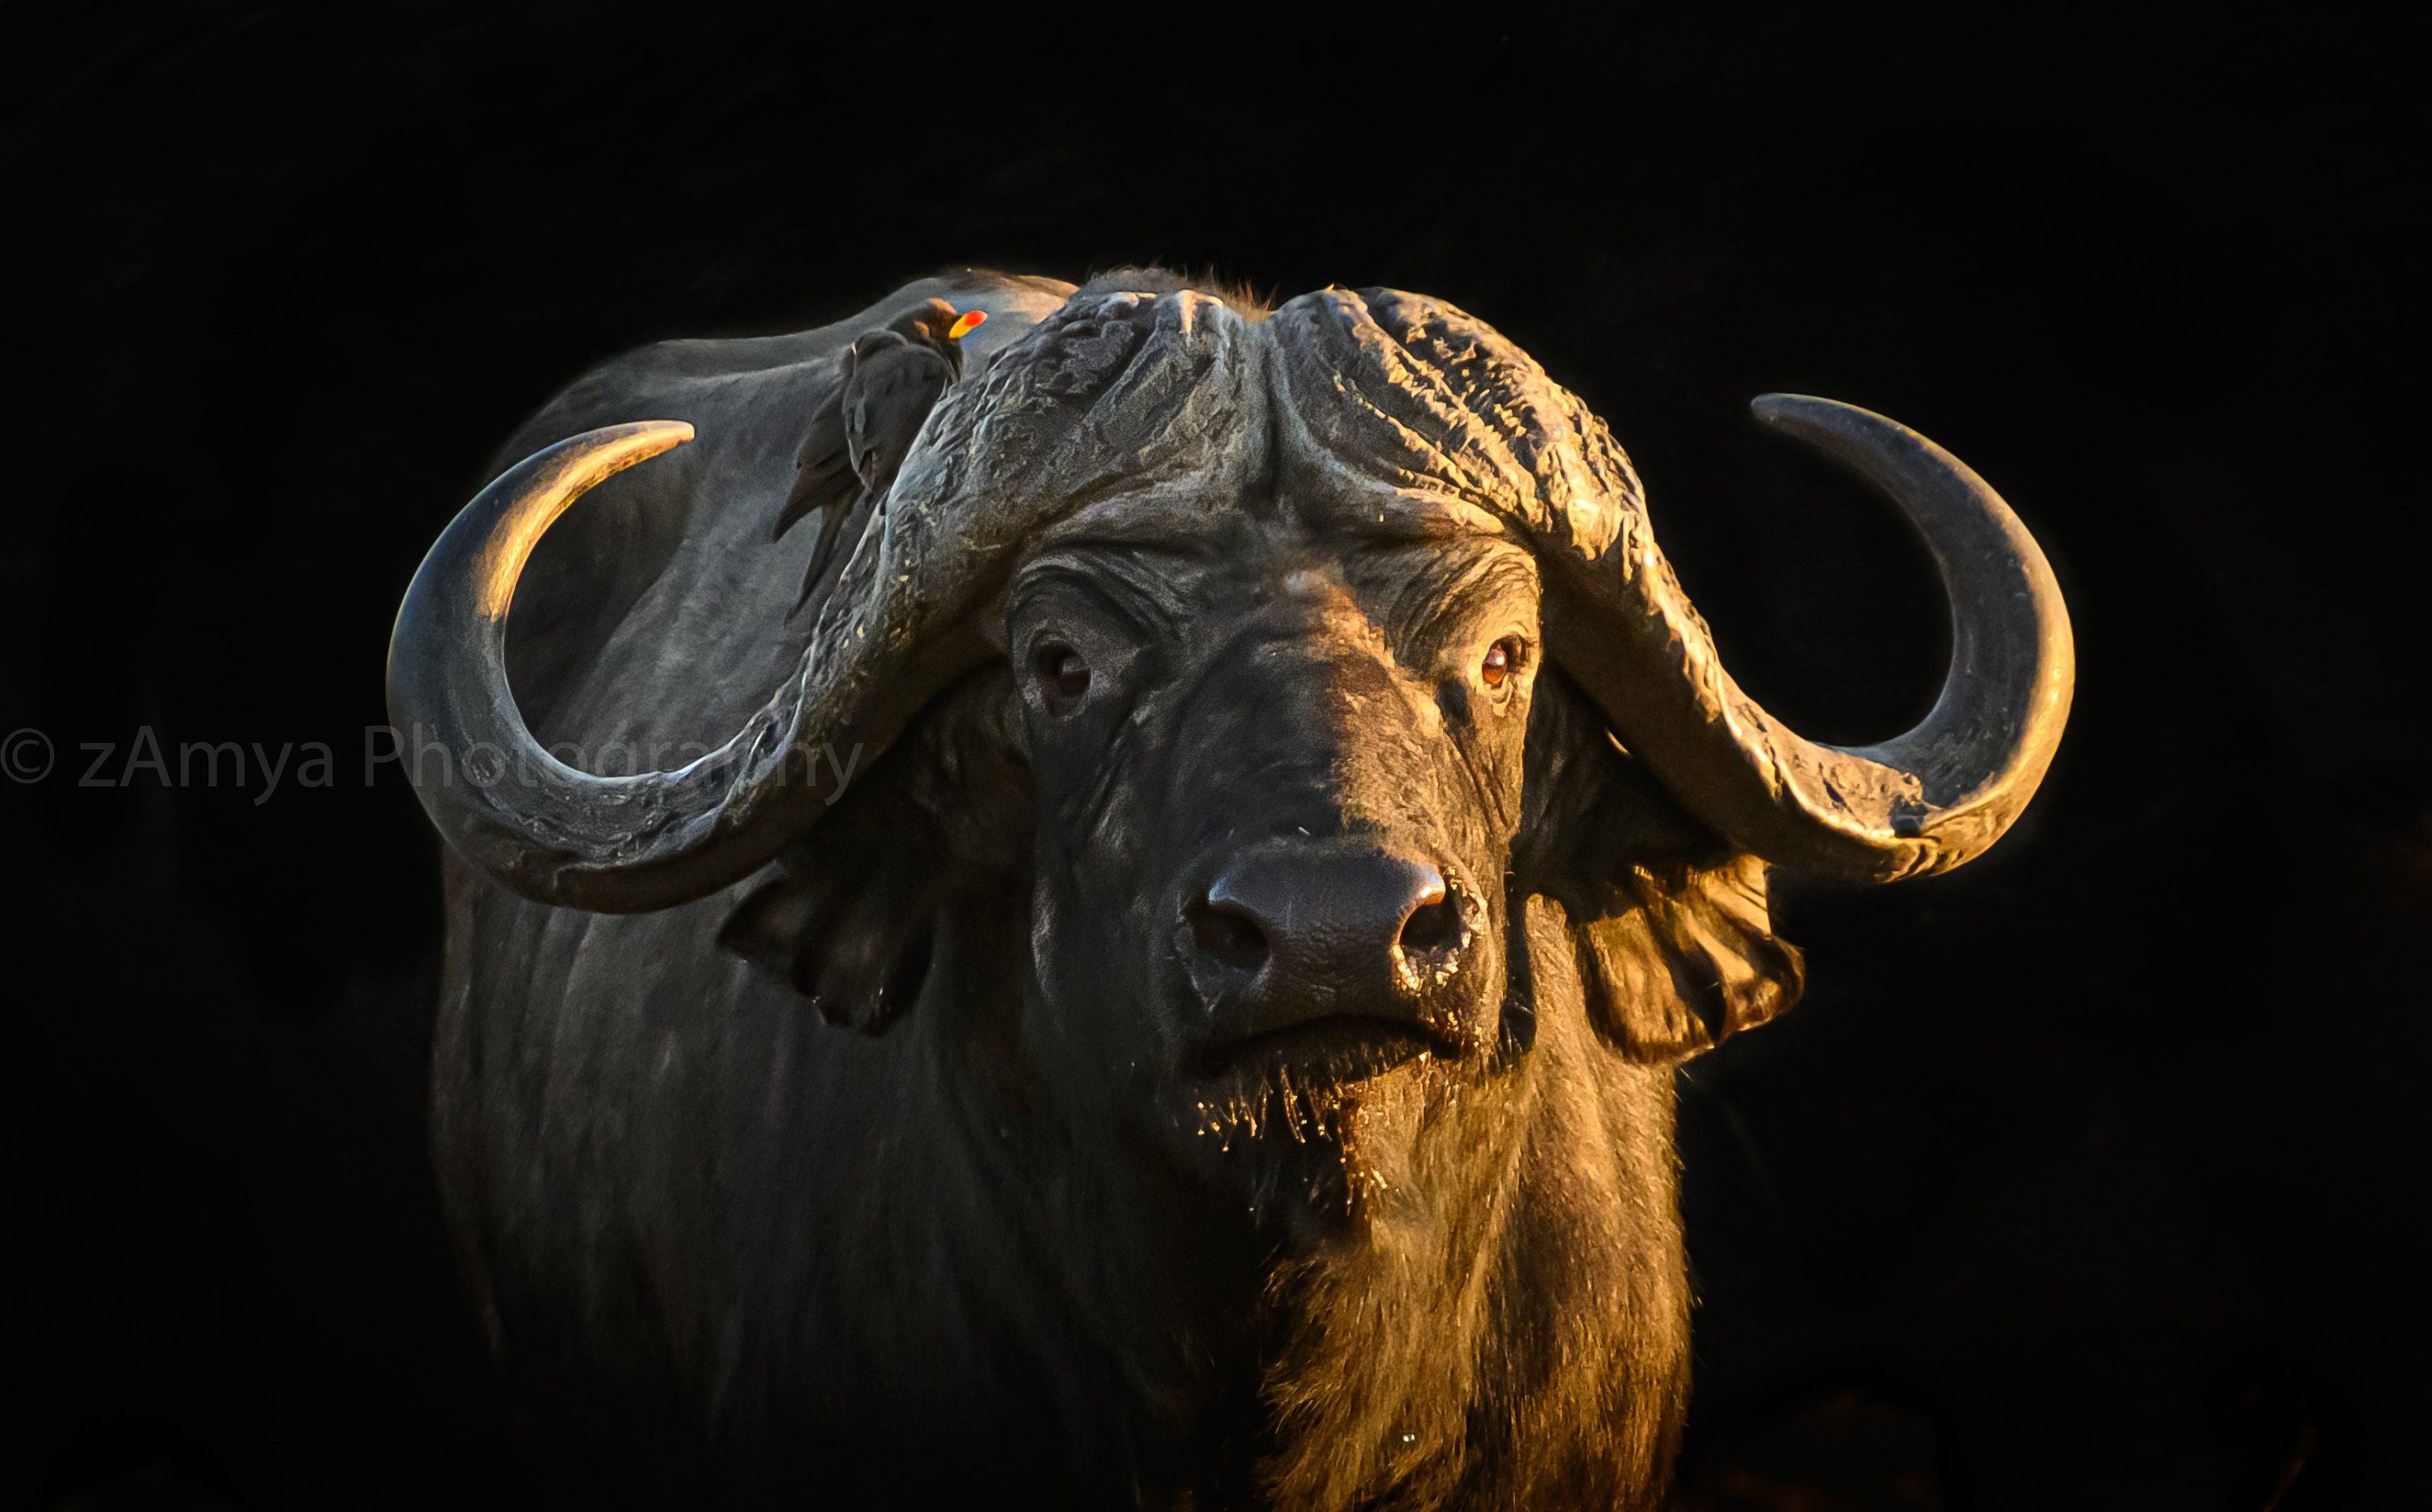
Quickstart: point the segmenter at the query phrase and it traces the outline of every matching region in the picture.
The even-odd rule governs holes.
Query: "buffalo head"
[[[1937,558],[1953,610],[1954,657],[1940,701],[1917,728],[1875,747],[1841,750],[1798,737],[1737,688],[1652,538],[1638,478],[1602,423],[1500,334],[1449,305],[1399,292],[1325,290],[1256,318],[1201,294],[1083,293],[945,395],[831,586],[794,676],[723,746],[683,769],[603,778],[537,749],[506,686],[500,640],[515,577],[548,522],[597,480],[685,439],[688,427],[650,422],[577,436],[508,471],[449,527],[414,583],[391,654],[393,714],[459,754],[498,753],[503,781],[427,780],[422,797],[451,843],[506,887],[544,902],[609,912],[661,909],[726,888],[783,861],[734,914],[729,943],[785,973],[833,1018],[876,1031],[920,994],[945,910],[993,918],[1021,980],[1019,1024],[991,1027],[1072,1126],[1139,1140],[1289,1232],[1338,1223],[1369,1195],[1430,1181],[1430,1140],[1459,1140],[1500,1072],[1527,1056],[1545,1009],[1528,932],[1556,909],[1588,1019],[1618,1053],[1643,1062],[1677,1058],[1780,1011],[1798,992],[1799,960],[1766,926],[1763,863],[1874,882],[1957,866],[1997,841],[2040,781],[2064,723],[2073,671],[2066,613],[2043,555],[1990,487],[1934,444],[1878,416],[1820,399],[1768,396],[1758,416],[1855,466],[1909,514]],[[881,753],[841,805],[806,756],[850,743]],[[839,884],[858,854],[911,857],[913,879],[885,891]]]

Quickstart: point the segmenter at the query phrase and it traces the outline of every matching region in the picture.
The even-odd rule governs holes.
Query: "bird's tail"
[[[862,513],[862,506],[867,501],[867,495],[850,495],[829,506],[807,565],[802,590],[788,617],[800,613],[827,576],[829,569],[839,554],[837,549],[848,520]]]

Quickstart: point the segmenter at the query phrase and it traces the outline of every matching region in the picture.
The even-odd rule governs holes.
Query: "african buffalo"
[[[388,682],[424,806],[451,848],[433,1113],[437,1170],[479,1314],[520,1410],[589,1496],[657,1501],[1436,1507],[1649,1506],[1661,1497],[1687,1394],[1689,1293],[1675,1193],[1674,1065],[1796,1000],[1801,957],[1769,929],[1766,866],[1873,883],[1956,867],[1995,842],[2038,786],[2067,718],[2073,657],[2063,601],[2037,546],[1986,484],[1930,441],[1875,415],[1821,399],[1767,396],[1758,416],[1852,465],[1908,514],[1937,559],[1951,607],[1954,656],[1938,704],[1914,731],[1863,750],[1808,742],[1740,691],[1653,540],[1637,476],[1603,424],[1504,336],[1453,306],[1400,291],[1326,289],[1273,308],[1138,269],[1083,286],[976,273],[919,282],[840,324],[796,336],[655,346],[587,374],[519,433],[507,468],[439,537],[399,613]],[[990,316],[885,492],[866,499],[799,614],[809,533],[770,540],[811,416],[831,399],[843,346],[933,297]]]

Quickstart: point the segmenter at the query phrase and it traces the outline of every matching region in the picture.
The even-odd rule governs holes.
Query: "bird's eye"
[[[1494,644],[1485,654],[1480,667],[1480,678],[1490,688],[1499,688],[1521,663],[1524,654],[1522,644],[1517,637],[1507,637]]]
[[[1090,686],[1091,672],[1086,659],[1072,647],[1059,643],[1049,643],[1037,652],[1036,662],[1038,676],[1044,687],[1058,698],[1066,701],[1078,700]]]

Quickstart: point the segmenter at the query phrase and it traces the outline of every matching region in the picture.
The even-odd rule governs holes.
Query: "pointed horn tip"
[[[1755,418],[1768,426],[1785,428],[1804,423],[1813,424],[1833,417],[1847,416],[1875,419],[1883,418],[1856,406],[1816,396],[1782,392],[1766,392],[1750,399],[1750,410]]]
[[[650,420],[636,422],[622,428],[641,457],[652,456],[696,439],[697,430],[691,422],[681,420]]]
[[[572,439],[566,445],[569,460],[580,469],[593,472],[593,482],[580,484],[577,491],[585,491],[606,476],[626,470],[695,439],[697,432],[690,422],[680,420],[646,420],[610,426]]]
[[[1787,393],[1764,393],[1750,401],[1751,415],[1768,429],[1803,440],[1845,460],[1855,460],[1851,449],[1883,447],[1921,451],[1964,470],[1964,466],[1929,439],[1900,421],[1861,406],[1816,396]]]
[[[644,420],[609,425],[570,436],[526,460],[530,463],[553,460],[568,478],[587,477],[590,481],[575,484],[576,493],[584,492],[600,481],[695,439],[696,430],[690,422],[679,420]]]

